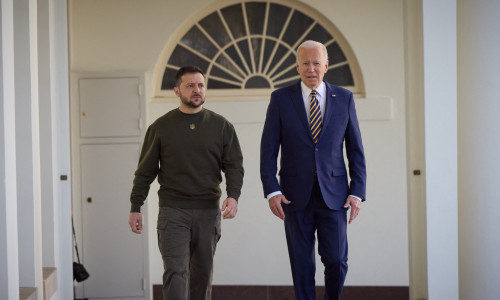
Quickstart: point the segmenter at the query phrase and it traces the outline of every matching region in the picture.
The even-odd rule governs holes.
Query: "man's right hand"
[[[129,218],[129,224],[131,228],[132,231],[137,234],[141,234],[142,232],[143,227],[142,222],[142,214],[138,212],[131,212]]]
[[[288,204],[292,203],[291,202],[287,200],[283,194],[279,194],[274,196],[269,199],[269,206],[274,215],[278,217],[283,220],[285,219],[285,216],[281,203]]]

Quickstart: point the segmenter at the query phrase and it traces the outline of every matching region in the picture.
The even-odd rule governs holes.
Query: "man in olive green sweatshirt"
[[[143,231],[140,209],[148,194],[150,186],[157,176],[160,187],[158,193],[160,206],[157,226],[159,247],[164,264],[163,285],[163,300],[177,299],[202,300],[211,299],[211,285],[214,253],[220,234],[221,210],[223,219],[235,218],[237,211],[237,201],[240,195],[243,181],[243,158],[234,126],[223,117],[203,107],[205,99],[205,78],[202,70],[194,66],[187,66],[179,69],[176,76],[176,85],[173,90],[180,100],[179,108],[170,111],[150,125],[147,131],[142,148],[130,198],[131,204],[129,224],[133,232],[139,234]],[[221,196],[220,184],[222,180],[221,171],[225,173],[227,198],[223,202],[219,211],[219,200]]]

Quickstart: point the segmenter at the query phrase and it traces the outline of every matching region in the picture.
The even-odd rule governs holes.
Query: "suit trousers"
[[[318,181],[316,180],[308,203],[305,209],[293,212],[285,212],[285,219],[284,223],[294,286],[295,295],[297,300],[315,300],[315,275],[316,271],[315,252],[315,232],[318,240],[318,252],[325,269],[324,273],[325,287],[325,300],[340,299],[347,271],[348,248],[347,235],[347,215],[346,210],[332,210],[327,207],[322,196]]]
[[[221,217],[219,208],[207,209],[186,209],[166,207],[160,207],[157,225],[158,243],[164,264],[163,285],[162,291],[164,300],[210,300],[212,289],[213,258],[215,253],[217,243],[220,238],[221,230]]]

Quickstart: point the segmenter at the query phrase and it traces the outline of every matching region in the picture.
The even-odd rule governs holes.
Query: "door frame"
[[[426,221],[425,146],[424,101],[423,62],[423,31],[422,1],[416,1],[404,0],[405,28],[405,51],[406,55],[405,60],[406,76],[405,80],[406,88],[406,140],[407,156],[408,214],[409,270],[410,299],[428,299],[427,252]]]

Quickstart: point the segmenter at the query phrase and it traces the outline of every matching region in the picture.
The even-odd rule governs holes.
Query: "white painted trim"
[[[427,299],[427,250],[426,237],[425,184],[425,134],[424,129],[423,64],[422,29],[422,1],[405,0],[404,4],[405,14],[405,42],[406,88],[406,143],[408,198],[408,223],[410,299]],[[420,171],[420,175],[414,175],[413,170]]]
[[[1,31],[0,35],[1,39],[1,48],[0,53],[1,57],[0,64],[1,69],[0,74],[1,85],[0,90],[1,94],[0,123],[0,148],[0,173],[0,248],[0,277],[7,279],[0,282],[0,298],[5,299],[19,299],[19,279],[18,230],[16,176],[15,114],[14,49],[14,30],[13,25],[14,19],[13,0],[1,0],[1,6],[0,10],[1,16]]]

